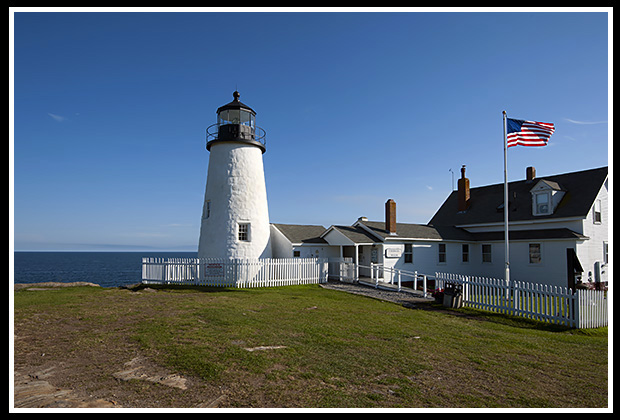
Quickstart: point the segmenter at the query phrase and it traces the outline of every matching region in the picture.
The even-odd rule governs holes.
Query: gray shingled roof
[[[355,243],[374,243],[391,238],[398,239],[413,239],[475,241],[488,241],[503,240],[504,231],[472,233],[455,226],[473,224],[503,222],[503,208],[504,192],[503,183],[470,189],[470,206],[466,212],[457,212],[457,191],[452,192],[427,225],[418,224],[396,223],[396,235],[391,235],[385,229],[385,221],[359,221],[366,229],[359,226],[331,226]],[[607,177],[608,167],[594,169],[551,176],[539,177],[532,181],[518,181],[509,183],[509,221],[517,221],[551,218],[585,217],[592,206],[593,202]],[[541,180],[545,180],[553,187],[566,192],[553,214],[542,217],[532,217],[530,190]],[[321,237],[327,230],[322,225],[307,225],[273,224],[293,243],[328,243]],[[560,229],[549,229],[510,231],[511,240],[548,239],[587,239],[586,237],[566,228]]]
[[[519,221],[562,218],[579,217],[585,217],[592,206],[593,202],[607,177],[608,167],[602,167],[594,169],[550,176],[538,177],[532,181],[521,180],[509,183],[509,221]],[[470,189],[470,206],[466,212],[458,212],[458,205],[457,190],[451,193],[430,221],[428,225],[439,226],[457,226],[484,223],[494,223],[503,222],[504,183]],[[550,185],[556,184],[566,193],[552,215],[534,217],[532,213],[531,195],[530,191],[539,180],[549,181]]]
[[[353,242],[357,244],[379,243],[381,241],[360,227],[354,226],[343,226],[340,225],[336,226],[331,226],[340,232]]]
[[[484,241],[497,241],[505,239],[503,231],[471,233],[459,228],[448,226],[437,226],[413,224],[397,223],[396,231],[396,235],[390,235],[384,228],[384,222],[376,222],[366,221],[361,223],[377,234],[384,238],[392,238],[400,240],[407,239],[436,240],[451,240],[467,242]],[[566,228],[559,228],[557,229],[519,230],[509,232],[509,236],[511,240],[573,239],[587,239],[587,237]]]
[[[320,237],[325,231],[325,227],[318,225],[303,225],[281,224],[272,223],[292,244],[303,243],[321,243],[325,244],[327,243],[324,239]]]
[[[360,221],[359,223],[364,225],[374,233],[385,239],[387,238],[408,239],[455,240],[473,240],[472,234],[462,229],[449,226],[435,227],[435,226],[416,224],[396,223],[396,235],[391,235],[385,228],[385,222],[369,221]]]

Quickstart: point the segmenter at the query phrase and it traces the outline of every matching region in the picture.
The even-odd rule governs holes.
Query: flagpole
[[[506,111],[503,111],[503,121],[504,143],[504,214],[505,248],[505,278],[506,284],[508,287],[510,278],[509,271],[509,247],[508,224],[508,202],[509,204],[508,195],[507,170],[507,148],[506,125]]]

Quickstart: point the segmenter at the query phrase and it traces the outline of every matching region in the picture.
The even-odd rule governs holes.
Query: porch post
[[[355,244],[354,258],[355,264],[355,273],[356,281],[360,282],[359,281],[359,259],[358,246],[359,245]]]

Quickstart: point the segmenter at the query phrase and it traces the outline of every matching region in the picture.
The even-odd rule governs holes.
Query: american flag
[[[527,146],[545,146],[555,129],[553,123],[548,123],[507,118],[507,122],[506,126],[507,130],[507,147],[510,147],[518,145]]]

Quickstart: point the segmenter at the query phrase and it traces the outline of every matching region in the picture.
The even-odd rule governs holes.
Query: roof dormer
[[[536,184],[530,191],[532,198],[532,216],[545,216],[552,215],[563,197],[565,192],[557,182],[544,180],[539,180]]]

